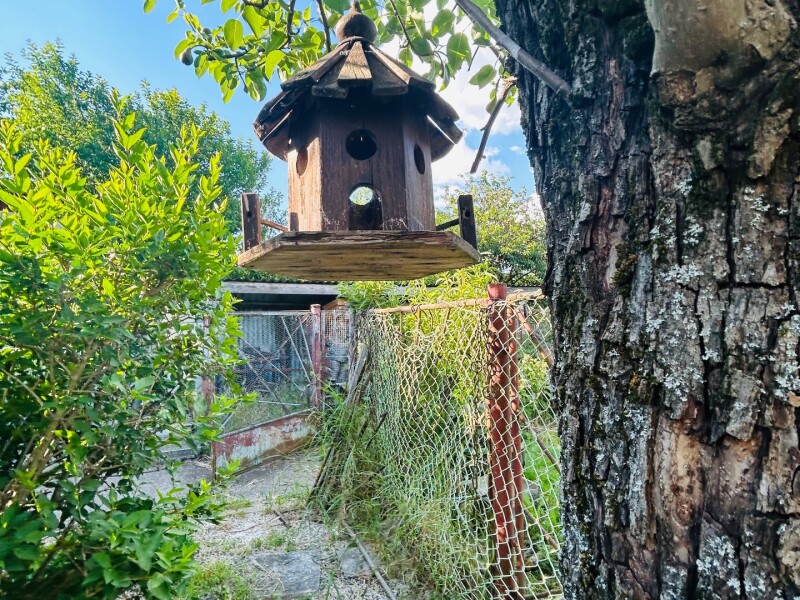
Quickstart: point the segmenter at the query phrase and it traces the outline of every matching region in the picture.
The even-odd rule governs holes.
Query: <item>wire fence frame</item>
[[[342,387],[347,370],[347,352],[350,334],[348,311],[336,310],[326,311],[313,304],[309,311],[243,311],[235,313],[241,332],[238,342],[239,362],[234,369],[235,389],[249,395],[250,400],[240,399],[221,424],[219,439],[211,443],[211,464],[213,474],[221,467],[236,464],[242,469],[256,466],[272,456],[284,454],[309,444],[314,434],[312,415],[326,408],[325,384]],[[226,389],[219,389],[209,381],[205,381],[203,391],[208,403],[212,401],[215,393],[225,393]]]
[[[351,386],[361,386],[357,394],[351,389],[347,397],[358,398],[369,415],[370,424],[363,426],[361,444],[378,453],[375,462],[382,465],[371,482],[370,492],[381,505],[386,521],[416,564],[422,578],[447,597],[520,599],[558,597],[561,593],[557,564],[561,536],[558,497],[559,479],[557,421],[549,381],[549,368],[552,363],[550,319],[546,304],[540,294],[506,296],[505,285],[493,285],[485,299],[379,309],[357,314],[354,320],[354,344],[351,359]],[[347,468],[348,462],[331,460],[343,469],[337,474],[341,488],[356,487],[365,476]],[[367,353],[361,377],[352,373],[360,361],[354,356]]]
[[[250,311],[236,313],[242,333],[238,343],[241,362],[235,369],[235,378],[243,393],[256,393],[254,402],[244,403],[231,413],[222,425],[222,437],[234,431],[307,410],[312,406],[315,399],[314,344],[316,325],[313,314],[309,311]]]

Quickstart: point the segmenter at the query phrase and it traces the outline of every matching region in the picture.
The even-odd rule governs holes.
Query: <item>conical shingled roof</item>
[[[262,108],[254,124],[254,128],[261,141],[271,153],[285,160],[289,149],[288,126],[289,117],[294,110],[305,110],[311,106],[314,98],[328,98],[345,99],[352,88],[367,88],[375,98],[408,95],[412,103],[427,115],[431,144],[431,159],[436,160],[446,154],[461,138],[464,133],[455,125],[458,115],[452,107],[436,94],[433,83],[415,73],[403,64],[385,54],[373,45],[375,26],[358,8],[355,2],[354,7],[341,21],[336,33],[342,41],[333,51],[312,65],[296,74],[281,85],[282,91]]]

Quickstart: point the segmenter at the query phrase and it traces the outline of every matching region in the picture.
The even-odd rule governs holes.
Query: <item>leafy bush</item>
[[[200,376],[225,375],[235,358],[235,321],[227,316],[232,298],[218,295],[221,281],[232,265],[234,241],[226,234],[218,187],[219,159],[212,158],[207,175],[194,180],[200,131],[186,128],[171,150],[169,163],[142,140],[144,130],[134,131],[133,113],[115,120],[117,167],[112,167],[106,178],[89,188],[74,155],[40,140],[31,153],[22,154],[20,136],[8,122],[0,122],[0,496],[0,594],[21,598],[115,598],[121,590],[137,584],[147,598],[171,598],[184,587],[196,547],[189,537],[201,520],[215,518],[215,507],[207,483],[154,498],[143,490],[137,478],[163,461],[162,448],[171,444],[199,448],[215,435],[215,423],[231,402],[217,399],[209,410],[199,392]],[[124,102],[114,97],[118,115],[124,113]]]
[[[12,121],[22,137],[24,146],[36,139],[46,139],[54,146],[74,151],[90,190],[95,182],[104,180],[110,168],[120,163],[112,148],[115,132],[112,122],[115,114],[112,88],[99,75],[83,69],[75,56],[67,56],[61,43],[47,43],[40,47],[30,42],[20,53],[21,62],[9,53],[0,64],[0,115]],[[239,195],[243,192],[259,192],[262,210],[270,219],[279,219],[278,208],[282,200],[276,190],[268,188],[267,181],[271,160],[263,149],[232,135],[229,123],[203,105],[195,108],[175,90],[157,90],[144,83],[128,100],[140,126],[146,129],[141,139],[156,146],[156,154],[165,156],[167,166],[173,168],[169,147],[178,138],[182,127],[196,126],[203,131],[193,161],[201,174],[207,174],[213,156],[220,152],[218,180],[223,196],[232,199],[225,212],[230,231],[238,231],[240,227]],[[188,202],[197,196],[200,178],[195,176]]]
[[[479,175],[467,177],[463,185],[445,189],[445,210],[437,215],[437,221],[446,221],[458,215],[457,199],[460,194],[469,194],[473,196],[479,248],[485,260],[496,272],[499,280],[513,286],[540,286],[544,280],[547,264],[547,249],[545,237],[545,220],[537,202],[524,188],[516,190],[511,188],[510,178],[491,174],[484,171]]]

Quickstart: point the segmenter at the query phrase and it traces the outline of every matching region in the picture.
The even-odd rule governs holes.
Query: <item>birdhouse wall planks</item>
[[[330,280],[394,280],[415,278],[477,263],[479,259],[474,240],[474,222],[471,209],[461,210],[459,223],[469,231],[471,244],[449,231],[436,231],[431,168],[431,163],[446,154],[463,136],[455,123],[459,115],[435,93],[434,85],[373,46],[377,32],[375,24],[355,5],[338,23],[336,32],[340,43],[332,52],[283,83],[281,92],[261,109],[253,128],[269,152],[288,162],[289,229],[264,243],[245,232],[246,249],[239,259],[240,266],[307,279]],[[243,229],[253,222],[252,195],[243,200]]]

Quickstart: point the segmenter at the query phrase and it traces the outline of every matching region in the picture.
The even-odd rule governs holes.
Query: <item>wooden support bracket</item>
[[[459,214],[458,218],[461,232],[461,237],[474,248],[477,250],[478,245],[475,218],[474,212],[473,199],[471,195],[460,195],[458,199],[458,208]]]
[[[460,228],[461,238],[477,250],[477,237],[474,213],[473,199],[471,195],[460,195],[458,199],[458,217],[454,219],[441,223],[436,226],[436,231],[444,231],[458,225]]]
[[[241,216],[242,222],[243,244],[245,251],[260,245],[262,243],[261,234],[261,221],[258,195],[251,193],[244,193],[241,197]]]

